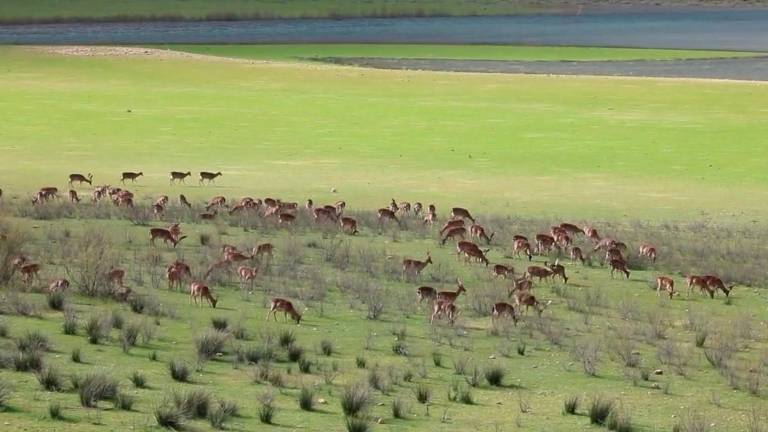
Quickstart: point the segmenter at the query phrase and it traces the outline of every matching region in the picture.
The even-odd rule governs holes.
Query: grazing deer
[[[530,240],[525,236],[520,234],[514,234],[512,238],[513,241],[523,240],[527,242]]]
[[[241,288],[245,286],[245,284],[250,284],[252,288],[255,279],[258,273],[258,268],[254,267],[243,266],[239,266],[237,271],[240,278]]]
[[[206,205],[206,210],[209,211],[215,207],[227,208],[226,199],[224,196],[214,196],[209,202],[207,206]]]
[[[573,247],[570,252],[570,256],[571,262],[573,262],[577,260],[584,264],[585,260],[581,248],[577,247]]]
[[[449,238],[455,241],[455,240],[459,239],[460,240],[464,240],[466,235],[466,228],[462,226],[457,226],[447,230],[441,241],[441,245],[444,245]]]
[[[664,276],[660,276],[656,278],[657,288],[657,296],[660,296],[661,289],[663,289],[668,293],[670,301],[675,294],[674,285],[674,281],[672,278]]]
[[[462,219],[469,219],[474,225],[475,221],[475,220],[467,209],[458,207],[453,207],[450,214],[453,219],[461,218]]]
[[[177,287],[181,289],[183,281],[185,277],[191,277],[191,270],[189,266],[185,263],[180,261],[176,261],[166,267],[166,277],[168,281],[168,288],[169,290]]]
[[[726,287],[722,280],[718,276],[708,275],[704,276],[707,285],[713,293],[718,289],[722,291],[728,297],[735,284],[729,285],[731,286]]]
[[[691,275],[686,275],[686,282],[688,289],[688,296],[690,297],[694,286],[699,287],[701,292],[708,292],[713,299],[714,295],[714,291],[710,290],[705,276]]]
[[[553,273],[552,278],[554,282],[555,275],[561,277],[564,283],[567,284],[568,278],[566,275],[565,267],[559,264],[557,259],[556,262],[550,265],[546,262],[544,263],[545,267],[549,268]]]
[[[556,243],[554,237],[547,234],[537,234],[535,238],[536,238],[536,249],[537,253],[542,254],[548,254],[552,252],[553,247],[559,247]]]
[[[415,202],[413,208],[414,215],[419,216],[420,216],[421,211],[423,210],[423,206],[421,202]]]
[[[137,172],[139,173],[131,172],[123,172],[121,176],[121,183],[125,184],[125,180],[130,180],[134,183],[135,183],[137,178],[143,176],[143,172]]]
[[[594,249],[593,247],[593,252],[600,251],[598,250],[606,251],[613,248],[616,248],[616,244],[617,244],[616,240],[606,237],[607,238],[603,238],[596,242]]]
[[[441,291],[437,293],[436,297],[436,301],[441,302],[447,302],[451,303],[455,302],[459,295],[466,292],[463,282],[459,279],[457,279],[457,291]]]
[[[427,286],[422,286],[417,289],[417,295],[420,305],[424,300],[433,301],[437,298],[437,292],[434,288]]]
[[[485,228],[478,224],[473,224],[470,228],[470,233],[472,238],[480,238],[486,241],[487,244],[490,244],[495,234],[495,232],[488,236],[486,233]]]
[[[241,262],[246,261],[252,260],[256,257],[253,254],[249,255],[243,253],[236,250],[229,249],[224,251],[224,262],[229,263]]]
[[[359,232],[357,228],[357,222],[354,218],[348,217],[342,217],[340,220],[342,230],[347,232],[353,235],[357,234]]]
[[[168,227],[168,231],[176,238],[177,238],[181,235],[181,231],[180,224],[178,223],[173,223]]]
[[[626,278],[629,279],[630,273],[628,269],[627,270],[627,265],[625,261],[617,259],[612,259],[608,262],[611,268],[611,276],[613,279],[615,271],[618,271],[625,274]]]
[[[556,226],[551,226],[550,229],[550,233],[552,237],[556,239],[558,235],[562,235],[566,234],[567,236],[567,231],[563,228],[558,225]]]
[[[433,303],[433,308],[430,320],[430,324],[433,324],[436,319],[447,319],[450,325],[454,325],[456,319],[460,313],[456,305],[452,302],[447,302],[438,300]]]
[[[211,173],[213,172],[206,172],[204,171],[199,173],[199,184],[202,185],[204,184],[204,181],[208,181],[209,184],[216,181],[214,181],[217,177],[222,176],[222,172]]]
[[[639,257],[643,257],[643,256],[647,257],[651,259],[653,263],[655,263],[657,254],[656,249],[653,245],[645,243],[639,247]]]
[[[39,264],[33,263],[23,264],[18,268],[21,274],[22,281],[26,284],[29,284],[37,277],[41,267]]]
[[[282,225],[291,225],[295,222],[296,216],[290,213],[281,213],[278,217],[278,223]]]
[[[90,172],[87,177],[86,177],[81,174],[75,174],[77,173],[74,174],[70,174],[69,177],[69,181],[68,183],[70,187],[73,187],[73,183],[78,181],[79,185],[82,185],[82,183],[87,183],[92,186],[92,175]]]
[[[175,249],[178,243],[182,241],[187,236],[176,237],[169,229],[161,228],[150,228],[150,244],[155,247],[155,239],[162,239],[166,245],[170,241]]]
[[[550,280],[550,279],[554,280],[555,272],[551,269],[546,267],[534,266],[529,266],[526,271],[527,276],[532,279],[534,277],[538,278],[540,283],[543,280]]]
[[[69,289],[71,283],[66,279],[57,279],[51,282],[48,287],[47,292],[51,294],[58,292],[63,292]]]
[[[116,284],[120,287],[124,286],[125,271],[117,268],[113,268],[106,274],[106,278],[109,284]]]
[[[498,302],[493,305],[491,311],[491,320],[492,326],[500,318],[508,317],[512,319],[515,326],[517,325],[518,319],[514,306],[508,303],[504,302]]]
[[[185,183],[185,178],[191,176],[191,172],[185,172],[187,173],[182,172],[172,171],[171,173],[170,171],[170,176],[169,180],[171,185],[175,182],[181,182]]]
[[[337,223],[337,218],[335,208],[332,211],[327,208],[323,207],[318,207],[313,209],[313,216],[316,223],[320,223],[324,222],[331,223]]]
[[[535,296],[528,291],[521,291],[519,290],[514,292],[515,303],[519,307],[525,306],[525,313],[527,314],[528,309],[532,306],[535,310],[540,318],[545,308],[551,304],[551,301],[549,301],[544,305],[541,304]]]
[[[489,260],[485,256],[485,252],[480,249],[477,245],[471,242],[467,241],[459,241],[457,244],[457,258],[460,258],[461,254],[465,255],[465,259],[468,263],[471,258],[473,258],[482,262],[487,266],[489,265]]]
[[[608,249],[605,254],[605,261],[607,262],[613,259],[621,260],[622,261],[626,261],[623,256],[622,252],[617,248],[613,247],[613,248]]]
[[[513,266],[507,266],[499,264],[495,264],[493,268],[492,274],[496,277],[504,277],[506,280],[510,275],[514,277],[515,272]]]
[[[582,230],[585,236],[594,242],[599,242],[601,238],[598,232],[594,227],[590,226],[584,226]]]
[[[519,257],[521,252],[528,256],[529,261],[533,260],[532,259],[532,249],[530,244],[527,239],[521,236],[522,238],[515,239],[513,243],[513,251],[515,256]]]
[[[508,297],[512,297],[514,292],[519,291],[531,291],[533,288],[533,282],[529,277],[527,273],[523,277],[519,278],[513,278],[512,288],[508,292]]]
[[[561,223],[560,226],[563,229],[570,235],[584,234],[581,228],[573,224],[567,223]]]
[[[269,256],[270,260],[273,256],[274,246],[270,243],[263,243],[258,245],[254,248],[252,253],[254,257],[258,257],[265,256]]]
[[[562,232],[558,233],[555,237],[556,244],[560,246],[562,248],[567,248],[572,245],[572,241],[571,237],[566,233]]]
[[[377,211],[377,215],[379,226],[382,226],[385,220],[393,221],[397,223],[399,227],[402,227],[402,223],[397,217],[394,211],[386,208],[382,208]]]
[[[276,314],[279,310],[280,311],[284,312],[284,321],[287,321],[287,316],[290,315],[292,319],[297,323],[295,324],[300,324],[301,319],[302,315],[297,312],[291,301],[285,299],[279,298],[273,298],[270,304],[270,310],[267,315],[266,320],[268,321],[270,315],[272,315],[275,321],[277,321]]]
[[[441,229],[440,232],[441,235],[445,232],[450,230],[454,228],[463,227],[465,227],[465,221],[462,219],[454,219],[446,222]]]
[[[190,295],[189,300],[190,304],[193,300],[196,306],[198,303],[197,299],[200,298],[200,308],[203,304],[202,300],[204,299],[208,301],[212,308],[216,308],[218,300],[212,296],[210,288],[202,282],[192,282],[190,285]]]
[[[179,197],[178,202],[179,200],[179,205],[183,207],[191,208],[191,204],[190,203],[185,196],[186,195],[180,194]]]
[[[406,274],[418,276],[421,272],[427,265],[432,264],[431,254],[427,251],[427,257],[425,261],[421,261],[407,258],[402,260],[402,266],[403,278],[405,281]]]
[[[76,204],[80,202],[80,199],[76,191],[74,190],[69,190],[68,195],[69,193],[69,198],[71,203]]]

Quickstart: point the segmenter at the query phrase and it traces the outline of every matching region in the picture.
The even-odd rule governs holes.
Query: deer
[[[464,219],[469,219],[474,225],[475,221],[475,220],[467,209],[459,207],[453,207],[450,214],[453,219],[461,218]]]
[[[399,211],[399,207],[395,199],[393,198],[392,198],[390,203],[388,207],[387,207],[391,212],[396,213]]]
[[[583,266],[585,259],[581,248],[577,247],[573,247],[570,252],[570,256],[571,262],[577,261],[577,260],[581,262]]]
[[[538,278],[540,283],[543,280],[550,280],[550,279],[554,280],[555,272],[551,269],[547,267],[533,266],[529,266],[526,271],[526,273],[531,280],[534,277]]]
[[[201,220],[214,220],[216,217],[218,213],[216,209],[211,210],[213,211],[207,211],[202,213],[198,213]]]
[[[601,238],[598,232],[594,227],[587,225],[582,228],[582,231],[586,237],[596,243],[600,241],[602,239]]]
[[[528,257],[529,261],[533,260],[532,259],[532,253],[531,246],[527,239],[523,238],[519,238],[514,240],[513,245],[513,251],[516,256],[519,257],[521,253],[525,253]]]
[[[317,207],[313,209],[313,216],[316,223],[320,223],[324,222],[331,223],[337,223],[337,218],[335,208],[332,211],[327,208],[323,207]]]
[[[574,224],[566,223],[561,223],[560,226],[563,229],[570,235],[584,234],[583,233],[583,229]]]
[[[473,224],[470,228],[470,233],[472,238],[480,238],[486,241],[487,244],[490,244],[495,234],[495,232],[488,236],[486,232],[484,227],[478,224]]]
[[[514,292],[515,302],[518,307],[525,306],[525,314],[531,306],[536,310],[536,311],[540,318],[545,308],[551,304],[551,301],[549,301],[544,305],[542,305],[535,296],[528,291],[521,291],[519,290]]]
[[[406,274],[410,275],[414,275],[418,276],[424,268],[433,263],[429,252],[427,252],[427,257],[425,261],[421,261],[413,259],[407,258],[403,259],[402,264],[403,279],[405,280]]]
[[[516,291],[531,291],[533,288],[533,283],[526,273],[523,277],[519,278],[513,278],[512,286],[510,290],[508,290],[508,297],[512,297]]]
[[[437,215],[435,212],[429,212],[424,216],[423,221],[423,225],[430,225],[430,226],[434,225],[437,221],[438,220]]]
[[[514,277],[515,272],[513,266],[507,266],[499,264],[495,264],[492,273],[496,278],[500,277],[504,277],[506,280],[510,275]]]
[[[72,189],[68,191],[69,198],[71,203],[76,204],[80,202],[80,199],[76,191]]]
[[[447,230],[441,241],[441,245],[444,245],[449,238],[455,241],[458,237],[459,240],[464,240],[466,235],[466,228],[462,226],[457,226]]]
[[[342,215],[346,207],[346,202],[342,200],[338,200],[340,201],[335,202],[333,206],[335,207],[337,216],[341,216]]]
[[[155,240],[159,238],[163,240],[165,245],[169,242],[173,245],[174,249],[186,236],[176,237],[169,229],[161,228],[150,228],[150,244],[155,247]]]
[[[625,275],[628,280],[630,276],[630,272],[627,268],[627,265],[625,261],[617,259],[612,259],[608,262],[611,268],[611,277],[613,278],[616,271],[626,274]]]
[[[58,292],[63,292],[69,289],[71,283],[66,279],[60,278],[62,279],[57,279],[51,282],[48,287],[47,292],[51,294]]]
[[[558,235],[568,234],[566,230],[558,225],[554,226],[550,226],[550,234],[553,238],[557,239]]]
[[[718,276],[708,275],[704,276],[707,285],[713,293],[718,289],[722,291],[728,297],[735,284],[729,285],[731,286],[726,287],[722,280]]]
[[[403,214],[407,214],[410,213],[411,209],[411,204],[408,202],[401,202],[398,206],[400,211],[404,212],[403,213]]]
[[[463,227],[465,227],[465,223],[464,219],[453,219],[446,222],[441,229],[440,232],[441,235],[445,232],[450,230],[454,228]]]
[[[117,268],[112,268],[106,275],[107,281],[111,284],[116,284],[120,287],[124,286],[125,271],[121,269]]]
[[[567,284],[568,278],[566,275],[565,267],[559,264],[558,260],[553,264],[549,264],[545,261],[544,266],[550,269],[553,273],[552,279],[554,280],[554,277],[557,276],[561,277],[564,283]]]
[[[457,291],[441,291],[437,293],[436,298],[436,302],[447,302],[451,303],[455,302],[459,295],[466,292],[466,290],[461,280],[457,278]]]
[[[291,225],[295,222],[296,216],[290,213],[280,213],[278,217],[278,223],[282,225]]]
[[[451,326],[454,324],[456,319],[460,313],[457,307],[453,302],[447,302],[438,300],[433,303],[433,308],[430,320],[430,324],[434,323],[435,319],[439,319],[446,318]]]
[[[179,183],[177,182],[185,183],[185,179],[190,176],[191,176],[191,172],[185,172],[172,171],[171,170],[169,179],[171,186],[175,182]]]
[[[165,206],[160,203],[155,203],[151,205],[153,215],[159,218],[160,218],[165,210]]]
[[[341,217],[340,222],[342,230],[347,232],[351,235],[355,235],[359,232],[357,228],[357,222],[354,218],[348,217]]]
[[[485,256],[486,251],[482,251],[477,245],[471,242],[467,241],[459,241],[457,244],[457,257],[460,257],[463,253],[467,262],[472,258],[474,258],[482,262],[487,266],[489,265],[489,260]]]
[[[617,248],[613,247],[613,248],[608,249],[605,254],[605,261],[607,262],[613,259],[624,261],[626,261],[623,256],[622,252]]]
[[[256,257],[267,256],[271,259],[273,256],[274,246],[270,243],[263,243],[258,245],[254,249],[253,247],[252,255]]]
[[[593,248],[593,252],[600,251],[598,250],[606,251],[613,248],[616,248],[616,244],[617,244],[616,240],[607,237],[601,239],[597,242],[595,243],[595,247]]]
[[[252,260],[256,257],[253,254],[249,255],[243,253],[236,250],[224,250],[224,263],[232,263]]]
[[[547,234],[537,234],[535,238],[536,238],[536,249],[539,254],[547,254],[551,252],[554,246],[560,248],[556,243],[554,237]]]
[[[437,292],[434,288],[427,286],[422,286],[417,289],[417,295],[420,305],[424,300],[433,301],[437,298]]]
[[[87,183],[92,186],[92,177],[93,177],[91,173],[90,174],[89,172],[87,177],[80,174],[75,173],[69,175],[69,181],[68,183],[70,187],[73,187],[73,183],[78,182],[80,186],[83,183]]]
[[[657,297],[660,296],[661,290],[664,289],[668,293],[670,301],[675,294],[674,285],[674,281],[672,278],[665,276],[659,276],[656,280],[657,287],[656,292],[657,290]]]
[[[639,257],[646,257],[650,258],[653,263],[655,263],[657,254],[656,249],[653,245],[647,243],[643,243],[639,248]]]
[[[179,203],[180,206],[183,207],[191,208],[191,205],[187,198],[182,194],[180,194],[178,199]]]
[[[131,172],[123,172],[121,176],[121,183],[125,184],[125,180],[131,180],[132,183],[135,183],[137,178],[143,176],[143,172],[137,172],[139,173]]]
[[[168,231],[176,238],[178,238],[181,234],[181,232],[180,223],[174,223],[170,225],[169,224]]]
[[[415,202],[413,207],[413,211],[415,216],[420,216],[421,213],[423,209],[423,206],[421,202]]]
[[[393,221],[397,223],[399,227],[402,227],[402,223],[397,217],[395,213],[390,209],[382,208],[377,211],[377,217],[379,225],[382,226],[384,221],[388,220]]]
[[[22,280],[25,284],[30,284],[37,277],[41,267],[39,264],[33,263],[27,263],[19,266],[18,268],[20,272]]]
[[[237,270],[240,279],[241,287],[248,283],[252,286],[256,277],[258,273],[258,267],[239,266]]]
[[[166,267],[166,277],[168,281],[168,288],[169,290],[175,287],[182,288],[182,282],[185,277],[191,277],[191,270],[189,266],[185,263],[180,261],[176,261]]]
[[[314,203],[312,199],[307,199],[305,203],[305,207],[307,211],[312,212],[314,205]]]
[[[98,202],[107,195],[109,187],[110,186],[104,185],[100,186],[95,187],[91,195],[93,205],[94,204]]]
[[[571,237],[568,234],[564,232],[559,232],[555,237],[556,244],[560,246],[562,248],[566,248],[572,245],[572,241]]]
[[[706,276],[690,275],[686,275],[686,284],[688,288],[688,296],[690,297],[694,286],[698,286],[701,292],[708,292],[713,299],[715,293],[708,287]]]
[[[209,184],[213,182],[215,183],[215,179],[218,177],[222,176],[222,172],[215,172],[217,173],[203,171],[199,173],[199,185],[203,185],[206,180]]]
[[[168,195],[160,195],[155,201],[155,203],[164,207],[168,205],[169,199]]]
[[[227,208],[226,199],[224,196],[213,196],[207,205],[206,208],[207,211],[211,211],[214,207]]]
[[[298,326],[302,318],[301,314],[297,312],[293,304],[288,300],[280,298],[272,298],[270,305],[270,309],[265,320],[269,320],[271,314],[276,322],[277,321],[276,314],[279,310],[280,311],[284,312],[284,322],[287,322],[287,317],[289,314]]]
[[[197,299],[200,298],[200,308],[203,304],[203,299],[207,300],[211,307],[215,309],[217,305],[218,300],[212,296],[210,288],[204,283],[195,281],[190,284],[190,295],[189,300],[190,304],[193,300],[196,306],[198,303]]]
[[[504,302],[498,302],[493,305],[491,309],[491,320],[492,326],[500,318],[508,317],[512,319],[515,326],[517,325],[518,319],[514,306],[508,303]]]

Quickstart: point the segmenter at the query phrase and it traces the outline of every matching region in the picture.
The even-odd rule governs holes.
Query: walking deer
[[[190,295],[189,300],[190,304],[193,300],[196,306],[198,303],[198,298],[200,298],[200,308],[203,304],[203,299],[208,301],[212,308],[216,308],[218,300],[212,296],[210,288],[205,284],[201,282],[192,282],[190,285]]]
[[[170,230],[163,228],[150,228],[150,244],[155,247],[155,240],[159,238],[166,244],[169,242],[173,245],[174,249],[186,236],[176,237]]]
[[[87,183],[92,186],[92,177],[93,177],[91,173],[90,174],[89,172],[87,177],[81,174],[80,174],[74,173],[76,174],[70,174],[69,177],[69,181],[68,183],[70,187],[73,187],[73,183],[77,181],[79,185],[82,185],[82,183]]]
[[[342,230],[347,232],[353,236],[359,232],[357,228],[357,222],[354,218],[348,217],[342,217],[340,220]]]
[[[663,289],[668,293],[670,301],[675,294],[674,285],[674,281],[672,278],[665,276],[660,276],[656,278],[657,288],[657,296],[660,296],[661,290]]]
[[[406,279],[406,275],[414,276],[418,276],[424,268],[433,263],[429,252],[427,252],[427,257],[425,261],[421,261],[413,259],[407,258],[403,259],[402,264],[402,271],[404,280]]]
[[[611,259],[609,263],[611,270],[611,277],[613,278],[616,271],[620,272],[624,274],[628,280],[630,276],[630,272],[627,268],[627,265],[625,261],[617,259]]]
[[[449,325],[454,325],[456,319],[460,313],[458,309],[454,303],[450,302],[442,301],[438,299],[438,300],[433,303],[433,308],[430,320],[430,324],[433,324],[436,319],[447,319]]]
[[[209,184],[216,181],[214,181],[217,177],[222,176],[221,172],[212,173],[214,172],[206,172],[204,171],[199,173],[199,185],[203,185],[206,180]]]
[[[461,280],[457,279],[457,291],[441,291],[437,293],[436,298],[437,301],[447,302],[454,303],[458,297],[462,293],[466,293],[466,290]]]
[[[175,182],[180,182],[185,183],[185,179],[190,176],[191,176],[191,172],[186,172],[171,171],[170,174],[169,181],[171,185]]]
[[[123,172],[121,176],[121,183],[125,184],[125,180],[131,180],[133,184],[134,183],[135,183],[137,178],[143,176],[143,172],[137,172],[139,173],[131,172]]]
[[[270,315],[272,315],[275,321],[277,321],[276,314],[279,311],[284,312],[284,321],[287,321],[287,316],[290,315],[292,319],[297,323],[295,324],[299,324],[303,316],[298,312],[297,312],[293,304],[288,300],[280,298],[272,298],[270,305],[270,310],[267,315],[266,320],[268,321]]]

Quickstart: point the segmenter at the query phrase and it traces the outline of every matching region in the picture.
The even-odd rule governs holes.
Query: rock
[[[654,371],[654,375],[663,375],[663,370],[659,369],[657,369]]]
[[[331,188],[331,193],[337,193],[337,189],[335,188]]]
[[[383,424],[383,418],[379,417],[376,419],[376,423],[379,424]]]
[[[380,402],[375,405],[379,406],[384,406],[384,403],[382,402]]]
[[[656,390],[660,389],[660,385],[657,383],[653,383],[651,386],[652,389],[658,389]]]
[[[327,404],[327,401],[325,399],[321,398],[316,401],[320,404]]]
[[[487,358],[491,359],[495,359],[496,358],[495,355],[491,355]]]

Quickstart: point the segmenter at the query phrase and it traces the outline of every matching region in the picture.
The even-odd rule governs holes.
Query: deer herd
[[[514,324],[531,308],[540,316],[551,301],[542,302],[533,293],[534,281],[552,283],[557,279],[568,285],[569,278],[558,257],[553,264],[546,260],[540,265],[529,265],[519,277],[511,264],[491,263],[488,257],[495,234],[477,222],[468,209],[455,206],[438,232],[438,244],[443,245],[448,241],[455,242],[457,259],[467,264],[479,263],[491,268],[490,277],[511,280],[507,302],[496,302],[490,309],[492,324],[502,319],[511,319]],[[549,232],[536,234],[531,240],[521,233],[512,237],[510,258],[524,256],[530,262],[535,254],[546,258],[554,254],[569,257],[572,265],[583,264],[595,254],[610,270],[611,279],[617,274],[630,278],[626,244],[613,238],[601,236],[595,227],[563,223],[549,227]],[[177,260],[166,267],[167,288],[180,290],[188,282],[189,301],[202,306],[205,300],[213,309],[219,303],[207,282],[213,272],[219,270],[232,271],[240,281],[241,289],[252,289],[264,260],[271,260],[275,249],[271,243],[263,243],[243,252],[230,245],[223,245],[220,259],[212,263],[202,278],[195,279],[189,265]],[[205,212],[199,213],[201,220],[215,219],[221,211],[232,215],[249,212],[267,218],[274,217],[279,226],[293,226],[302,208],[295,202],[284,202],[279,199],[245,197],[231,203],[221,195],[211,198],[205,205]],[[420,286],[416,291],[419,304],[426,302],[430,305],[430,323],[443,319],[452,325],[461,312],[457,304],[460,294],[468,292],[460,278],[456,280],[456,291],[440,291],[428,286]],[[439,220],[434,203],[425,207],[420,203],[398,202],[393,198],[388,206],[376,209],[375,218],[380,228],[391,222],[403,228],[405,216],[415,216],[424,226],[433,227]],[[307,217],[319,225],[334,225],[347,235],[358,235],[360,228],[356,219],[344,214],[346,203],[341,201],[319,207],[309,198],[303,207]],[[685,279],[689,297],[697,287],[700,292],[713,298],[719,290],[728,297],[734,285],[727,286],[719,277],[712,275],[687,275]],[[107,185],[95,186],[91,194],[91,202],[95,204],[107,198],[117,207],[133,207],[135,195],[128,190]],[[182,234],[179,222],[166,227],[149,229],[149,242],[152,247],[157,247],[156,239],[174,248],[188,236]],[[33,262],[25,255],[19,255],[10,264],[18,272],[23,283],[29,285],[38,277],[42,265]],[[403,258],[402,263],[402,280],[417,278],[428,265],[433,264],[431,253],[427,251],[425,259]],[[266,319],[282,311],[286,321],[289,315],[298,325],[302,317],[289,299],[273,298]],[[114,268],[104,275],[106,281],[120,288],[115,296],[125,300],[132,293],[124,284],[125,270]],[[57,187],[43,187],[33,195],[32,203],[39,206],[59,197]],[[662,275],[656,278],[657,297],[663,291],[672,299],[676,294],[674,278]],[[650,243],[641,243],[637,250],[637,258],[656,263],[658,249]],[[151,206],[153,215],[160,217],[169,205],[170,197],[161,194]],[[70,174],[68,186],[87,184],[93,187],[93,174]],[[61,278],[51,282],[47,289],[48,293],[67,291],[71,282]],[[199,185],[212,184],[222,173],[199,172]],[[169,177],[170,185],[182,183],[193,173],[172,171]],[[144,172],[123,172],[120,181],[124,186],[126,179],[134,183]],[[182,208],[192,209],[192,203],[181,193],[177,204]],[[73,204],[81,201],[76,190],[69,189],[69,199]],[[574,240],[583,235],[590,247],[576,246]]]

